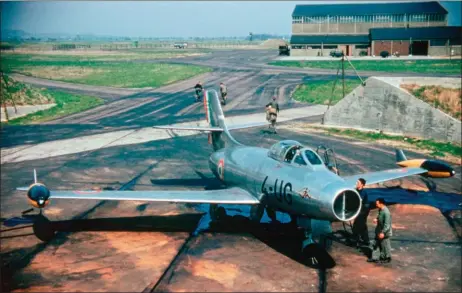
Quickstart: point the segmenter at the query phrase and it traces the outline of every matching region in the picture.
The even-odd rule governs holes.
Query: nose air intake
[[[357,192],[353,190],[347,190],[342,191],[338,193],[333,202],[333,211],[336,218],[341,221],[348,221],[355,218],[359,214],[361,207],[361,198]]]

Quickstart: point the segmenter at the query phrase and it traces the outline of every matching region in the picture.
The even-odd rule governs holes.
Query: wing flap
[[[382,171],[365,173],[350,176],[342,177],[348,184],[354,186],[359,178],[364,178],[366,181],[366,185],[369,185],[391,180],[393,180],[409,176],[422,174],[428,172],[426,169],[420,168],[399,168],[395,169],[391,169]]]
[[[246,191],[240,188],[231,188],[229,189],[198,191],[177,191],[157,191],[153,190],[139,191],[109,191],[105,190],[101,191],[97,190],[77,191],[50,191],[50,198],[61,199],[92,199],[96,200],[145,201],[160,202],[183,203],[203,203],[226,204],[245,204],[249,205],[260,204],[259,200]]]

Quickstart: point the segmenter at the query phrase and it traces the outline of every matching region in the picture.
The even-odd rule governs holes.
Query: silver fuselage
[[[269,208],[300,216],[308,216],[315,219],[334,221],[346,221],[355,217],[359,211],[357,207],[359,203],[351,201],[361,200],[356,191],[350,189],[345,186],[342,178],[327,169],[325,165],[307,166],[278,161],[268,155],[268,149],[256,147],[242,146],[232,146],[212,153],[209,159],[209,166],[214,175],[228,186],[235,186],[247,190]],[[351,211],[348,210],[348,205],[352,207]],[[346,197],[341,197],[345,191]]]

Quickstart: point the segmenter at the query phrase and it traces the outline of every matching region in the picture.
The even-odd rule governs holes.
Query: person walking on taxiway
[[[276,124],[277,116],[279,112],[279,106],[277,102],[276,103],[276,98],[277,97],[273,96],[272,101],[266,105],[266,119],[271,123],[270,127],[272,127],[274,131],[274,133],[276,133],[275,124]]]

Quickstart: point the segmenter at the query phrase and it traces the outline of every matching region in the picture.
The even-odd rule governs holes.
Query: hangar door
[[[413,55],[423,55],[427,56],[428,54],[428,41],[413,41],[411,45],[410,46],[410,53]]]

